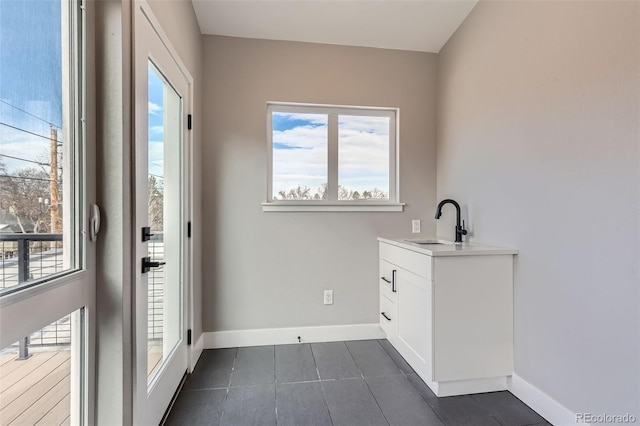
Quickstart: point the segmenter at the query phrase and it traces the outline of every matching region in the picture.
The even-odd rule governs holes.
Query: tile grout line
[[[238,348],[235,348],[235,353],[229,378],[229,380],[226,389],[225,397],[224,401],[222,405],[222,412],[220,418],[220,425],[223,425],[223,421],[225,412],[224,406],[225,407],[227,401],[231,386],[230,386],[234,370],[235,370],[235,366],[238,353]]]
[[[319,371],[313,350],[313,348],[311,344],[309,344],[309,345],[316,370],[318,381],[320,384],[321,389],[326,407],[329,414],[329,418],[332,426],[334,425],[333,416],[332,418],[331,410],[328,404],[328,401],[326,396],[326,392],[322,383],[321,377],[320,376]]]
[[[344,340],[343,342],[341,342],[345,347],[347,351],[354,363],[354,364],[358,370],[361,379],[362,378],[364,381],[364,376],[360,368],[353,355],[350,351],[348,346]]]
[[[389,419],[387,418],[382,409],[382,408],[376,398],[372,391],[355,359],[355,358],[349,349],[349,348],[345,341],[344,344],[348,352],[352,359],[353,359],[354,363],[360,372],[362,380],[369,391],[380,411],[380,412],[387,423],[387,425],[390,425]],[[377,341],[376,339],[376,343],[381,346]],[[382,348],[383,350],[384,352],[384,348]],[[395,360],[394,363],[395,365]]]
[[[276,425],[278,424],[278,415],[277,394],[277,382],[276,361],[276,354],[275,345],[272,346],[273,350],[273,370],[274,402],[274,409],[275,413]]]
[[[426,407],[430,409],[440,421],[441,421],[442,425],[447,425],[443,419],[438,413],[431,405],[428,400],[424,397],[419,390],[408,378],[408,374],[415,374],[419,380],[422,380],[418,374],[412,369],[413,373],[405,373],[395,360],[391,355],[380,342],[379,340],[376,340],[385,352],[393,361],[400,370],[402,374],[416,393],[422,400],[425,403]],[[402,355],[398,354],[408,365],[408,364]]]
[[[313,350],[312,344],[309,344],[309,348],[311,353],[314,364],[315,369],[317,378],[318,378],[319,383],[322,380],[320,376],[319,371]]]

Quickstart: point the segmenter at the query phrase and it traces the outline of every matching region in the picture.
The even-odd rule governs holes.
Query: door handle
[[[381,312],[381,314],[387,321],[391,321],[391,318],[388,317],[385,313],[386,312]]]
[[[396,285],[396,274],[397,270],[392,270],[392,292],[397,292]]]
[[[158,262],[152,261],[151,262],[150,257],[146,257],[142,258],[142,273],[146,273],[150,271],[151,268],[156,268],[166,264],[166,262]]]
[[[381,279],[382,280],[386,282],[387,283],[391,284],[391,281],[386,278],[387,277],[382,276]]]

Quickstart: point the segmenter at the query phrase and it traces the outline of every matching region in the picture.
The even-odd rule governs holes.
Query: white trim
[[[11,304],[3,305],[0,311],[0,348],[4,348],[23,337],[27,336],[34,332],[83,307],[93,308],[94,288],[86,283],[89,279],[84,273],[76,275],[72,279],[60,280],[55,286],[49,287],[44,291],[31,292],[28,297]]]
[[[193,345],[190,350],[189,363],[189,373],[193,372],[197,363],[201,356],[204,349],[204,333],[202,333],[198,339]]]
[[[430,381],[420,376],[427,385],[429,386],[436,396],[441,397],[464,395],[478,393],[494,392],[506,390],[508,385],[508,376],[462,380],[446,381],[435,382]]]
[[[301,339],[300,343],[379,339],[385,338],[385,334],[378,323],[373,324],[360,324],[328,326],[258,329],[211,332],[204,332],[204,349],[210,349],[255,346],[298,343],[298,335]]]
[[[402,212],[404,208],[405,203],[360,203],[356,202],[352,203],[348,202],[325,203],[321,202],[266,202],[261,204],[263,212]]]
[[[559,426],[580,424],[581,425],[588,425],[588,423],[578,423],[576,419],[577,414],[570,410],[538,388],[525,380],[516,374],[513,374],[509,380],[508,385],[508,390],[522,401],[552,424]]]
[[[41,283],[34,284],[23,289],[18,288],[15,292],[9,293],[0,297],[0,308],[5,308],[11,305],[50,291],[56,288],[78,280],[86,280],[90,278],[85,269],[75,270],[72,269],[59,274],[43,278]],[[11,287],[7,287],[6,290],[11,290]],[[47,325],[51,322],[49,322],[43,325]]]
[[[298,110],[302,107],[313,112],[326,113],[327,109],[335,110],[339,113],[347,113],[353,115],[358,115],[358,112],[353,110],[367,110],[367,112],[361,115],[374,115],[387,116],[389,112],[396,112],[400,109],[396,107],[370,106],[344,105],[330,104],[299,103],[295,102],[267,101],[267,107],[272,105],[278,107],[278,111],[289,112],[301,112]]]
[[[266,110],[267,148],[267,190],[266,203],[263,203],[263,211],[390,211],[401,211],[399,193],[399,124],[400,109],[395,107],[363,107],[344,105],[334,105],[278,102],[268,101]],[[273,122],[272,118],[274,112],[283,113],[320,114],[327,116],[327,175],[326,180],[327,188],[326,200],[316,200],[314,204],[329,205],[329,208],[310,209],[305,207],[301,208],[291,208],[295,205],[304,206],[306,201],[296,201],[284,200],[290,207],[280,208],[272,208],[270,204],[280,203],[274,198],[273,189]],[[346,204],[351,201],[338,201],[339,134],[338,115],[387,117],[389,121],[389,178],[388,200],[369,200],[370,205],[358,202],[347,209],[333,208],[333,205]],[[370,208],[379,204],[391,205],[393,209]]]

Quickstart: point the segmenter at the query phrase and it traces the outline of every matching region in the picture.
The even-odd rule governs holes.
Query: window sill
[[[262,203],[262,208],[263,212],[402,212],[404,208],[405,203],[359,203],[335,202],[337,203],[295,201],[297,202],[268,202]]]

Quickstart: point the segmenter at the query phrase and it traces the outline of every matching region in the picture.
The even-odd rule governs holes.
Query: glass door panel
[[[74,406],[74,401],[81,401],[82,376],[78,367],[82,361],[84,338],[84,308],[63,317],[40,330],[32,333],[27,337],[27,344],[21,340],[0,350],[0,424],[9,425],[37,424],[42,425],[63,425],[78,424],[81,420],[80,411],[82,407]]]
[[[154,64],[149,60],[148,67],[148,219],[151,235],[148,247],[148,253],[151,262],[157,262],[159,267],[150,269],[147,278],[148,293],[147,332],[147,382],[150,383],[181,339],[182,321],[182,273],[181,226],[175,225],[182,223],[181,162],[182,99]]]

